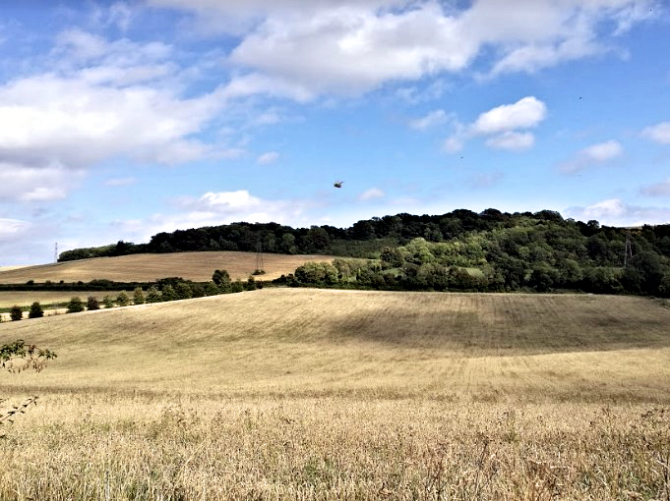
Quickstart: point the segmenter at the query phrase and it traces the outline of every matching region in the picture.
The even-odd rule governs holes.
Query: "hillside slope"
[[[604,400],[670,402],[670,310],[647,298],[571,295],[518,295],[354,292],[296,289],[266,289],[254,292],[0,324],[0,341],[20,338],[58,351],[59,359],[42,374],[27,373],[19,378],[0,372],[5,391],[76,392],[141,392],[252,396],[257,395],[314,396],[359,395],[388,398],[415,396],[449,398],[600,401]]]
[[[156,254],[137,254],[115,257],[94,258],[46,265],[26,267],[8,271],[0,272],[0,284],[26,283],[29,279],[40,283],[48,280],[55,282],[63,281],[68,282],[82,281],[87,282],[94,279],[106,279],[121,282],[149,282],[162,278],[176,276],[195,281],[210,281],[214,270],[219,269],[226,269],[233,279],[239,278],[245,280],[256,269],[257,263],[256,254],[248,252],[216,251],[211,252]],[[292,272],[305,261],[331,261],[334,257],[321,255],[298,255],[264,254],[262,267],[267,272],[261,278],[265,280],[270,280]]]

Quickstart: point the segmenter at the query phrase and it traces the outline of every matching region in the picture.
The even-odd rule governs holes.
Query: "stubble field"
[[[46,265],[32,266],[5,271],[0,270],[0,283],[11,284],[24,283],[30,280],[37,282],[53,281],[75,282],[79,281],[88,282],[95,279],[105,279],[122,282],[148,282],[168,277],[179,276],[185,279],[202,282],[210,280],[215,269],[226,269],[233,280],[238,278],[245,280],[253,273],[257,266],[257,258],[256,253],[227,251],[205,252],[154,254],[143,254],[78,260]],[[284,274],[293,273],[297,267],[308,261],[324,262],[332,262],[333,256],[313,255],[290,255],[265,253],[263,257],[262,269],[267,273],[258,278],[265,280],[272,280]]]
[[[8,427],[0,444],[0,499],[570,499],[669,499],[670,491],[670,310],[646,298],[596,296],[397,293],[267,289],[255,292],[65,316],[0,325],[0,342],[20,338],[57,351],[59,358],[41,373],[0,374],[0,392],[14,404],[36,393],[41,403]]]

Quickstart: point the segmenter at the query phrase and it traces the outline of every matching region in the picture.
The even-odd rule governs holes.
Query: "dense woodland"
[[[59,261],[137,253],[155,253],[226,250],[297,254],[325,254],[342,256],[331,264],[308,264],[297,269],[296,273],[282,280],[291,285],[316,285],[415,290],[539,291],[570,290],[604,293],[631,293],[670,296],[670,225],[648,226],[630,229],[600,226],[597,221],[582,222],[564,218],[557,212],[548,210],[509,214],[491,208],[479,213],[461,209],[437,216],[401,214],[360,221],[345,229],[328,226],[295,229],[274,223],[262,224],[241,223],[155,234],[146,245],[123,242],[102,247],[76,249],[61,253]]]

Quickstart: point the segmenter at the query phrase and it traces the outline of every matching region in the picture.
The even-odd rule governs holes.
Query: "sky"
[[[0,5],[0,266],[53,262],[54,251],[126,241],[142,243],[158,232],[239,222],[276,222],[301,228],[316,225],[348,226],[359,220],[400,213],[443,214],[456,209],[518,211],[558,210],[564,217],[616,226],[670,223],[670,2],[662,0],[182,0],[73,1],[5,0]]]

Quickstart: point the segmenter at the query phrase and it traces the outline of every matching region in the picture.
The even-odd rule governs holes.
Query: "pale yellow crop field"
[[[41,403],[4,430],[6,438],[0,441],[0,499],[489,499],[667,499],[670,480],[670,310],[647,298],[574,295],[524,295],[355,292],[301,289],[266,289],[246,293],[0,324],[0,343],[20,338],[55,350],[60,357],[41,373],[0,374],[0,392],[16,403],[29,395],[39,394]]]
[[[80,297],[84,302],[89,296],[93,296],[100,300],[107,295],[112,297],[116,297],[120,291],[0,291],[0,308],[4,308],[11,307],[15,305],[22,306],[29,306],[37,300],[42,306],[55,303],[65,303],[75,296]],[[132,290],[127,292],[132,293]]]
[[[62,280],[66,282],[89,281],[96,279],[105,279],[122,282],[146,282],[176,276],[195,281],[210,281],[215,269],[226,269],[232,278],[246,280],[257,267],[256,253],[227,251],[217,252],[203,252],[156,254],[136,254],[125,256],[79,260],[60,263],[28,267],[7,271],[0,271],[0,283],[13,284],[26,282],[31,279],[37,282],[51,281],[58,282]],[[263,268],[266,273],[256,278],[263,280],[272,280],[284,274],[293,273],[297,267],[308,261],[332,262],[333,256],[308,255],[263,254]]]

